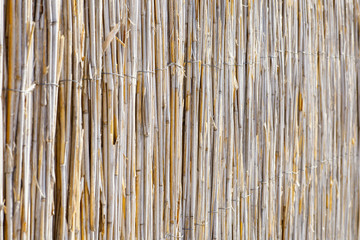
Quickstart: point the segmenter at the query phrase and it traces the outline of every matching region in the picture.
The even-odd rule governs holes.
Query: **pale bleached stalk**
[[[206,100],[206,92],[207,82],[205,76],[205,72],[198,63],[195,63],[194,70],[194,75],[198,74],[199,80],[197,92],[199,105],[197,106],[198,110],[198,122],[196,130],[198,135],[197,160],[197,167],[196,171],[198,175],[196,180],[197,190],[198,193],[196,197],[194,206],[196,210],[195,211],[193,217],[193,224],[194,230],[192,233],[194,237],[192,238],[199,238],[201,229],[200,225],[202,221],[202,217],[204,212],[204,205],[200,203],[202,203],[202,199],[205,195],[203,191],[204,177],[205,170],[204,170],[203,166],[205,162],[205,157],[206,133],[205,129],[206,115],[206,109],[207,105]],[[200,31],[195,31],[196,36],[195,37],[196,42],[193,43],[197,50],[194,55],[196,59],[204,59],[205,61],[205,56],[207,48],[207,43],[205,37],[207,33],[207,26],[204,24],[207,19],[205,7],[205,3],[201,2],[194,11],[200,13],[199,19],[195,19],[193,28],[196,29],[196,25],[200,25],[201,27]]]
[[[114,189],[115,160],[114,149],[114,124],[114,108],[113,104],[114,100],[114,77],[111,75],[105,75],[106,82],[106,86],[105,99],[107,100],[106,107],[104,110],[105,114],[107,114],[106,118],[104,117],[107,121],[104,127],[106,128],[104,136],[106,139],[107,144],[103,144],[107,147],[107,158],[105,155],[104,158],[107,172],[107,176],[108,176],[106,185],[107,195],[107,237],[112,240],[113,236],[114,207],[114,195],[113,197]],[[104,21],[105,39],[109,35],[110,31],[113,31],[114,27],[118,30],[118,26],[109,26],[114,24],[114,6],[113,1],[105,1],[104,8],[105,17]],[[105,52],[105,72],[113,72],[113,68],[111,59],[114,52],[112,53],[109,47]]]
[[[239,199],[241,206],[240,213],[241,213],[239,230],[238,228],[240,238],[243,238],[245,234],[246,228],[242,227],[247,223],[246,215],[245,206],[245,201],[244,196],[246,195],[244,181],[245,180],[244,175],[245,174],[244,167],[244,163],[245,158],[244,154],[245,146],[244,140],[245,134],[245,122],[244,118],[245,110],[245,92],[246,88],[245,75],[245,65],[242,64],[246,61],[245,55],[246,33],[245,35],[246,27],[246,9],[243,5],[246,3],[239,3],[239,15],[237,18],[238,24],[237,31],[238,29],[237,38],[238,43],[237,48],[237,64],[239,64],[237,67],[238,93],[237,103],[238,107],[239,129],[239,159],[240,163],[238,167],[239,184],[238,186],[239,190],[237,195],[237,199]]]
[[[145,118],[145,111],[143,110],[145,101],[143,99],[143,94],[148,94],[144,92],[144,80],[142,72],[138,72],[140,78],[137,82],[136,91],[136,137],[137,142],[136,145],[136,175],[135,179],[136,185],[136,206],[135,229],[135,238],[139,238],[144,239],[145,235],[144,229],[146,224],[144,218],[145,213],[144,209],[145,205],[144,200],[145,200],[144,183],[145,185],[144,172],[144,160],[146,152],[144,148],[145,146],[144,142],[145,128],[144,124]],[[141,46],[138,42],[139,54],[141,51],[141,58],[138,59],[139,68],[143,68],[146,63],[146,58],[145,27],[145,12],[146,10],[144,1],[142,1],[141,6],[141,22],[139,22],[138,30],[137,31],[141,32]]]
[[[24,154],[22,179],[23,183],[23,200],[21,214],[21,239],[31,239],[30,234],[30,213],[29,209],[30,203],[30,198],[29,193],[31,184],[30,177],[30,157],[31,135],[32,111],[32,95],[28,94],[26,97],[25,105],[24,128],[24,141],[23,150]],[[33,81],[33,56],[34,32],[35,24],[32,22],[30,22],[30,16],[32,16],[32,11],[28,8],[24,10],[28,12],[27,19],[25,19],[26,24],[30,27],[26,44],[28,48],[26,53],[24,57],[25,65],[23,70],[25,79],[25,83],[28,87]]]
[[[57,89],[55,89],[54,85],[48,85],[49,96],[48,107],[48,118],[49,124],[46,130],[46,173],[45,177],[46,181],[46,201],[45,214],[44,231],[46,237],[52,237],[52,229],[48,226],[51,226],[53,218],[51,212],[51,207],[53,203],[52,195],[55,178],[54,173],[54,146],[56,118],[56,109]],[[54,0],[47,3],[46,8],[49,32],[49,46],[48,50],[49,60],[49,67],[48,82],[46,83],[53,84],[57,84],[56,77],[57,64],[58,40],[58,6],[58,2]]]
[[[218,208],[219,185],[220,159],[221,159],[220,154],[221,138],[222,130],[221,119],[223,107],[222,88],[222,83],[220,63],[221,44],[220,41],[222,33],[221,23],[220,6],[220,1],[215,2],[216,6],[214,10],[214,33],[213,52],[214,56],[213,65],[215,66],[213,72],[214,72],[213,81],[213,94],[214,114],[213,112],[214,124],[213,145],[215,146],[212,161],[212,181],[211,196],[210,219],[211,219],[210,226],[210,237],[215,238],[215,239],[219,237]]]
[[[201,221],[196,223],[197,227],[200,228],[200,232],[199,239],[208,239],[209,237],[210,221],[211,201],[211,158],[213,153],[212,142],[213,119],[212,90],[212,69],[210,68],[203,69],[205,76],[206,83],[205,92],[205,101],[206,105],[205,110],[205,123],[204,121],[205,129],[205,148],[204,146],[205,154],[205,160],[203,164],[204,173],[203,188],[203,195],[201,201],[202,210]],[[204,15],[207,16],[204,20],[204,24],[205,30],[203,34],[203,41],[205,45],[206,43],[206,48],[203,48],[203,55],[205,63],[211,63],[212,35],[212,23],[213,21],[211,11],[211,3],[207,2],[208,3],[204,3]]]
[[[135,104],[136,82],[136,67],[138,40],[137,34],[138,10],[138,0],[132,0],[129,5],[130,9],[130,40],[128,44],[129,48],[129,51],[127,55],[126,74],[131,77],[127,77],[127,84],[129,88],[128,97],[129,104],[128,102],[127,139],[127,150],[126,154],[127,160],[126,185],[126,213],[127,221],[125,222],[126,226],[125,233],[125,239],[135,239],[135,215],[136,211],[135,198],[135,171],[136,158],[135,151],[136,147],[135,138]]]
[[[192,75],[192,81],[190,81],[191,91],[191,98],[187,100],[190,102],[186,104],[192,103],[190,107],[191,125],[191,138],[190,142],[191,150],[190,158],[191,164],[189,179],[189,189],[188,193],[189,197],[189,206],[185,206],[185,210],[189,211],[187,216],[189,222],[184,233],[184,234],[188,236],[188,239],[195,239],[195,224],[197,197],[196,190],[197,192],[197,174],[198,152],[198,131],[199,125],[197,124],[198,112],[199,102],[198,104],[198,99],[200,83],[200,72],[198,60],[200,60],[199,48],[198,47],[200,43],[196,41],[199,39],[199,32],[196,28],[198,21],[195,16],[196,8],[194,1],[192,1],[190,12],[193,14],[189,14],[189,19],[191,16],[191,21],[187,24],[192,24],[189,26],[190,32],[191,31],[189,35],[191,38],[188,43],[191,48],[191,53],[189,61],[193,61],[191,70],[186,74]]]
[[[284,138],[284,133],[285,103],[285,99],[284,94],[285,90],[284,63],[284,55],[285,55],[283,51],[284,47],[283,41],[279,40],[279,48],[281,52],[279,52],[280,58],[279,62],[280,66],[279,83],[278,82],[280,104],[279,109],[279,119],[280,117],[279,124],[279,153],[280,157],[277,166],[277,171],[276,176],[282,176],[278,181],[277,198],[277,222],[280,222],[281,220],[283,208],[282,203],[282,198],[283,178],[283,172],[284,150],[284,145],[282,142]],[[277,237],[282,236],[282,226],[278,224],[277,227]],[[279,23],[278,29],[282,29],[281,23]]]
[[[233,212],[232,199],[232,194],[233,188],[232,183],[233,173],[234,139],[234,118],[233,114],[234,104],[234,86],[235,82],[234,75],[234,45],[235,41],[234,30],[234,16],[235,12],[231,10],[234,9],[234,2],[226,7],[226,25],[225,34],[226,38],[224,63],[225,75],[226,82],[225,83],[226,89],[225,91],[227,104],[226,118],[227,118],[226,122],[227,138],[227,150],[226,175],[226,195],[225,199],[226,203],[222,210],[224,215],[226,214],[226,226],[225,239],[232,239],[232,216]]]
[[[104,184],[104,169],[103,160],[104,158],[102,150],[101,131],[102,102],[103,100],[101,95],[102,71],[102,49],[103,41],[102,43],[103,35],[103,3],[100,1],[96,1],[96,9],[99,14],[95,14],[95,20],[96,32],[95,30],[96,40],[95,44],[96,46],[96,60],[95,79],[92,80],[95,81],[95,88],[94,97],[96,104],[93,105],[95,111],[97,112],[96,117],[96,148],[97,160],[95,170],[96,181],[95,192],[95,210],[96,208],[95,217],[95,239],[99,238],[104,234],[106,234],[106,227],[105,223],[104,214],[106,217],[105,193]],[[104,232],[100,232],[100,229],[104,229]],[[102,215],[100,215],[100,207],[101,211]]]
[[[118,226],[117,226],[115,231],[114,238],[124,237],[125,228],[124,227],[124,213],[123,209],[125,192],[124,185],[125,187],[126,182],[124,182],[126,175],[124,175],[126,168],[125,162],[126,162],[125,154],[126,148],[126,138],[125,134],[126,130],[126,119],[125,115],[126,107],[125,103],[126,101],[125,96],[126,80],[123,78],[119,78],[118,97],[118,110],[119,114],[118,127],[118,136],[119,142],[118,151],[119,151],[117,159],[119,163],[118,186],[118,193],[117,200],[119,205],[117,215]],[[119,48],[118,51],[119,53],[117,57],[118,61],[118,70],[119,74],[123,74],[124,70],[124,66],[125,56],[124,58],[125,47],[128,42],[124,40],[125,44],[118,44]],[[119,3],[120,7],[116,13],[116,21],[120,20],[123,22],[122,18],[126,17],[124,10],[124,6],[122,6],[122,2]],[[126,31],[127,25],[122,23],[120,29],[121,37],[124,38],[124,33],[121,31]],[[115,235],[119,234],[118,237]]]
[[[19,112],[17,118],[16,145],[21,147],[16,148],[15,161],[14,186],[14,230],[14,239],[18,239],[20,236],[21,225],[20,214],[20,196],[21,176],[22,170],[23,152],[24,134],[24,130],[25,94],[20,94],[18,101],[18,108]],[[27,34],[23,34],[26,23],[27,18],[26,13],[27,4],[26,3],[22,6],[18,3],[16,4],[17,18],[17,24],[18,28],[23,33],[18,35],[17,39],[19,42],[21,51],[25,52],[17,58],[16,74],[21,80],[20,85],[20,89],[24,89],[27,87],[26,68],[25,64],[27,53],[27,49],[28,43],[26,43]]]
[[[190,120],[192,116],[191,106],[192,88],[192,84],[191,80],[192,74],[192,68],[193,64],[199,64],[195,58],[192,51],[193,35],[193,30],[192,30],[194,18],[193,16],[194,10],[193,1],[188,1],[188,18],[187,22],[188,26],[187,31],[187,61],[186,65],[187,73],[185,84],[185,107],[184,111],[185,117],[184,134],[183,159],[184,164],[183,181],[183,203],[183,222],[182,224],[184,228],[183,233],[185,239],[189,239],[189,230],[191,229],[190,220],[191,222],[190,215],[191,194],[190,183],[190,168],[191,145],[192,147],[190,138],[192,129],[191,128]]]
[[[143,10],[145,13],[144,20],[142,28],[144,32],[143,33],[143,73],[142,71],[143,79],[142,97],[143,107],[143,137],[145,141],[144,143],[143,178],[144,183],[143,184],[144,189],[143,190],[144,195],[142,205],[143,203],[143,223],[144,225],[142,237],[145,239],[151,239],[149,231],[151,225],[150,210],[152,210],[151,197],[152,178],[151,173],[152,169],[151,164],[152,159],[151,158],[153,149],[151,147],[153,131],[153,112],[152,101],[153,103],[152,94],[152,70],[150,69],[151,63],[151,39],[150,30],[151,18],[150,20],[151,8],[150,1],[147,1],[143,6]]]
[[[66,1],[64,8],[65,13],[64,15],[65,31],[65,35],[67,43],[65,54],[64,71],[65,81],[61,82],[59,87],[60,125],[60,136],[61,140],[60,151],[60,170],[61,174],[60,178],[61,184],[61,201],[58,237],[61,239],[66,236],[65,227],[66,205],[68,192],[67,190],[69,162],[70,158],[70,150],[71,146],[70,137],[71,122],[70,113],[71,109],[72,81],[73,77],[72,70],[72,8],[70,1]]]
[[[80,229],[80,180],[81,174],[80,172],[82,163],[83,137],[84,132],[81,128],[82,117],[81,110],[81,97],[79,84],[74,84],[75,86],[73,94],[74,103],[71,105],[73,109],[71,126],[67,126],[71,131],[71,142],[67,143],[72,147],[69,150],[69,162],[66,161],[64,167],[68,172],[64,173],[69,176],[63,180],[70,183],[68,189],[69,192],[68,197],[67,221],[68,227],[68,235],[69,239],[79,239]],[[73,12],[69,9],[69,24],[73,30],[71,38],[74,42],[71,46],[74,52],[68,56],[69,60],[73,62],[72,68],[68,65],[68,75],[70,73],[75,83],[80,82],[82,74],[79,68],[81,59],[80,57],[82,52],[82,39],[80,21],[83,13],[77,8],[72,8]],[[70,85],[69,86],[68,93],[72,91],[71,88],[73,85],[71,81],[69,81]],[[66,97],[69,101],[71,95]]]
[[[170,16],[167,10],[169,6],[166,1],[165,3],[160,5],[161,6],[163,35],[164,40],[162,49],[164,56],[163,62],[166,67],[164,70],[164,100],[163,104],[164,108],[164,116],[163,118],[165,123],[164,130],[164,148],[165,146],[164,155],[164,192],[164,216],[163,237],[169,236],[170,228],[170,209],[171,205],[170,198],[170,143],[171,134],[170,127],[171,127],[170,120],[170,68],[166,65],[170,59],[170,55],[168,50],[169,46],[169,35],[165,33],[169,31],[168,23]]]
[[[31,234],[37,239],[44,239],[44,226],[43,228],[44,220],[44,211],[45,203],[44,194],[45,190],[44,183],[44,149],[45,127],[46,105],[46,89],[45,85],[40,87],[37,93],[38,99],[40,103],[38,107],[38,113],[35,118],[36,120],[39,119],[39,123],[35,125],[37,125],[33,130],[40,129],[36,132],[34,132],[34,139],[38,139],[36,146],[33,149],[33,153],[34,160],[33,170],[35,170],[33,177],[34,185],[33,183],[34,194],[33,198],[35,207],[34,208],[34,232]],[[44,24],[45,19],[42,16],[39,20],[39,24],[40,28],[37,34],[36,40],[37,46],[37,50],[38,56],[36,57],[36,61],[38,64],[36,71],[36,77],[41,78],[40,83],[44,84],[46,78],[41,76],[43,76],[43,67],[40,63],[44,58],[47,47],[46,42],[42,40],[46,32],[46,24]]]
[[[96,97],[97,85],[97,78],[100,76],[96,76],[97,61],[96,60],[96,41],[95,43],[96,36],[95,27],[96,29],[95,20],[95,10],[96,6],[94,0],[89,1],[89,12],[90,46],[89,54],[90,61],[89,61],[91,68],[89,68],[89,78],[94,80],[90,82],[89,93],[90,91],[90,102],[91,106],[90,111],[90,129],[91,133],[90,154],[90,214],[90,231],[95,232],[97,226],[96,219],[96,199],[97,167],[98,158],[97,151],[97,107]],[[94,239],[94,233],[92,233],[91,239]]]
[[[156,152],[155,158],[155,195],[154,200],[155,204],[154,225],[154,238],[158,239],[163,237],[163,226],[164,226],[162,217],[163,215],[164,187],[164,172],[163,170],[164,166],[163,161],[164,163],[164,136],[163,99],[164,93],[163,91],[164,71],[159,69],[163,68],[164,63],[163,61],[164,55],[162,51],[163,43],[163,37],[161,13],[160,14],[161,9],[159,5],[161,1],[156,0],[154,10],[154,20],[156,29],[155,34],[155,53],[156,61],[154,65],[158,70],[155,73],[156,96],[157,96],[156,102],[155,106],[157,115],[156,117],[155,138]]]

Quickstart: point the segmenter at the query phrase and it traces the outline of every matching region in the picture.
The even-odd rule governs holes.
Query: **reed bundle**
[[[360,233],[360,127],[360,0],[286,0],[151,0],[0,0],[0,166],[0,239],[360,239]]]

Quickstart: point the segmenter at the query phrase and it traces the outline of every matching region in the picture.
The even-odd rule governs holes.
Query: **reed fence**
[[[360,0],[105,0],[0,0],[0,190],[0,239],[360,239],[360,141]]]

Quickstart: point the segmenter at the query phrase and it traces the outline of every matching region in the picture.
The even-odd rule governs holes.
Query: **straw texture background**
[[[0,175],[0,239],[360,239],[360,163],[359,159],[360,87],[360,0],[354,0],[141,0],[0,0]]]

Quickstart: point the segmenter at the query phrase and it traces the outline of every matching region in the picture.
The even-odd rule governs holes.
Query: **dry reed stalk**
[[[0,136],[1,141],[0,148],[0,176],[5,176],[4,175],[4,161],[1,159],[4,159],[4,151],[3,147],[4,147],[3,141],[4,137],[4,132],[5,126],[3,108],[3,94],[1,89],[3,88],[4,82],[4,53],[5,49],[4,42],[4,28],[5,8],[4,1],[2,0],[0,2],[1,13],[0,20],[0,92],[0,125],[1,123]],[[3,237],[4,235],[4,182],[4,178],[0,177],[0,236]]]

